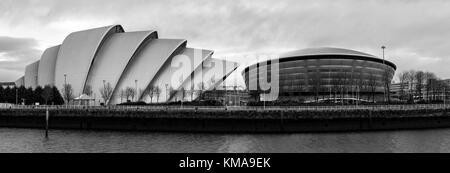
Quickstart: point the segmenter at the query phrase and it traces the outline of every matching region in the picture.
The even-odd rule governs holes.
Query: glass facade
[[[389,84],[393,77],[395,72],[395,65],[390,62],[372,58],[353,56],[331,55],[325,56],[315,56],[283,58],[279,59],[279,90],[280,92],[278,100],[289,99],[299,100],[299,95],[306,101],[320,98],[325,99],[330,98],[334,98],[338,95],[344,95],[345,98],[350,98],[380,100],[379,95],[384,93],[386,81]],[[266,80],[270,82],[271,70],[269,65],[258,64],[250,66],[244,70],[243,75],[248,89],[250,84],[257,87],[257,80]],[[261,75],[266,72],[267,70],[267,75]],[[267,76],[267,80],[263,77]],[[258,70],[260,74],[256,73]]]

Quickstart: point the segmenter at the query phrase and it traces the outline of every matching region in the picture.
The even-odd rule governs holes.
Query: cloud
[[[8,52],[21,50],[25,50],[31,48],[29,47],[33,47],[37,46],[37,41],[31,38],[14,38],[10,37],[0,36],[0,52]]]
[[[7,35],[13,37],[28,37],[37,41],[39,51],[62,42],[69,32],[112,24],[122,24],[127,31],[144,30],[158,30],[160,38],[183,38],[189,40],[187,46],[215,50],[215,57],[225,57],[234,56],[233,60],[245,62],[244,55],[255,54],[276,54],[296,49],[327,46],[354,49],[381,57],[381,44],[388,47],[386,51],[387,59],[397,64],[399,71],[411,69],[421,69],[436,72],[441,78],[450,78],[450,73],[446,66],[450,61],[450,44],[447,40],[450,36],[450,2],[445,0],[428,1],[424,0],[399,1],[377,0],[336,0],[226,0],[221,1],[201,0],[190,1],[176,0],[157,1],[153,0],[118,0],[114,1],[102,0],[20,0],[3,0],[0,6],[0,23],[7,27],[0,27],[0,35]],[[30,64],[33,59],[26,56],[9,55],[7,56],[22,57]],[[26,54],[34,55],[36,50],[30,49]]]
[[[10,37],[0,36],[0,81],[14,81],[22,75],[23,75],[25,67],[28,63],[36,60],[40,57],[41,51],[34,48],[38,45],[37,41],[31,38],[16,38]]]

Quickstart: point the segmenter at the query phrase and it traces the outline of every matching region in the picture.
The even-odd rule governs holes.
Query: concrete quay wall
[[[375,110],[319,111],[270,111],[236,110],[211,111],[203,110],[199,111],[189,110],[137,110],[131,111],[100,109],[64,109],[62,110],[49,110],[49,129],[105,130],[147,131],[168,132],[197,132],[220,133],[286,133],[309,132],[332,132],[355,131],[390,130],[411,129],[438,128],[450,127],[450,116],[447,109],[425,110],[405,110],[379,111]],[[29,128],[37,128],[44,129],[46,110],[42,109],[1,109],[0,114],[0,127]]]

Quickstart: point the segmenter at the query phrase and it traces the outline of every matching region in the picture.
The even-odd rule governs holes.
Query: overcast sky
[[[233,57],[234,60],[245,61],[241,56],[246,55],[277,54],[292,50],[313,47],[336,47],[354,49],[381,57],[381,45],[387,46],[386,53],[387,59],[397,64],[399,70],[420,69],[435,72],[440,78],[450,78],[449,68],[450,60],[450,1],[446,0],[324,0],[303,1],[299,0],[242,0],[223,0],[219,1],[207,0],[164,0],[160,1],[142,0],[0,0],[0,81],[13,81],[23,75],[25,65],[39,59],[42,52],[48,47],[60,44],[70,32],[113,24],[121,24],[126,31],[149,30],[157,30],[161,38],[187,38],[189,47],[209,49],[215,51],[214,57]]]

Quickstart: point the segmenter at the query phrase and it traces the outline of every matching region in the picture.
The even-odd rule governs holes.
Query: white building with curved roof
[[[39,66],[43,67],[47,67],[45,68],[39,68],[38,71],[38,85],[42,86],[49,85],[54,85],[56,61],[58,54],[60,46],[60,45],[52,47],[51,47],[45,50],[41,57],[40,61],[39,62]]]
[[[25,70],[24,83],[25,87],[29,88],[29,87],[33,88],[37,87],[38,83],[38,76],[39,62],[40,62],[39,60],[35,62],[26,66]]]
[[[107,84],[112,86],[112,93],[106,104],[118,104],[125,101],[123,94],[127,88],[133,88],[137,93],[132,101],[153,101],[163,102],[176,99],[177,93],[169,93],[168,88],[176,90],[184,86],[192,80],[203,82],[203,76],[209,76],[207,80],[218,81],[210,85],[215,86],[237,68],[237,63],[230,62],[212,58],[213,51],[209,50],[196,49],[187,47],[187,40],[181,39],[160,39],[156,31],[125,32],[119,24],[70,33],[65,39],[62,44],[46,49],[39,60],[26,67],[25,75],[16,81],[16,85],[23,85],[27,87],[33,87],[49,85],[58,87],[62,92],[64,84],[71,84],[75,98],[87,92],[99,102],[105,102],[100,91]],[[206,74],[215,70],[205,70],[200,74],[198,69],[203,69],[204,64],[208,64],[212,62],[219,64],[225,64],[224,72],[216,75]],[[148,88],[159,88],[158,99],[148,98]],[[173,66],[173,61],[183,60],[187,63],[182,66]],[[180,83],[172,83],[174,78],[179,79]],[[173,74],[183,74],[178,76]]]

